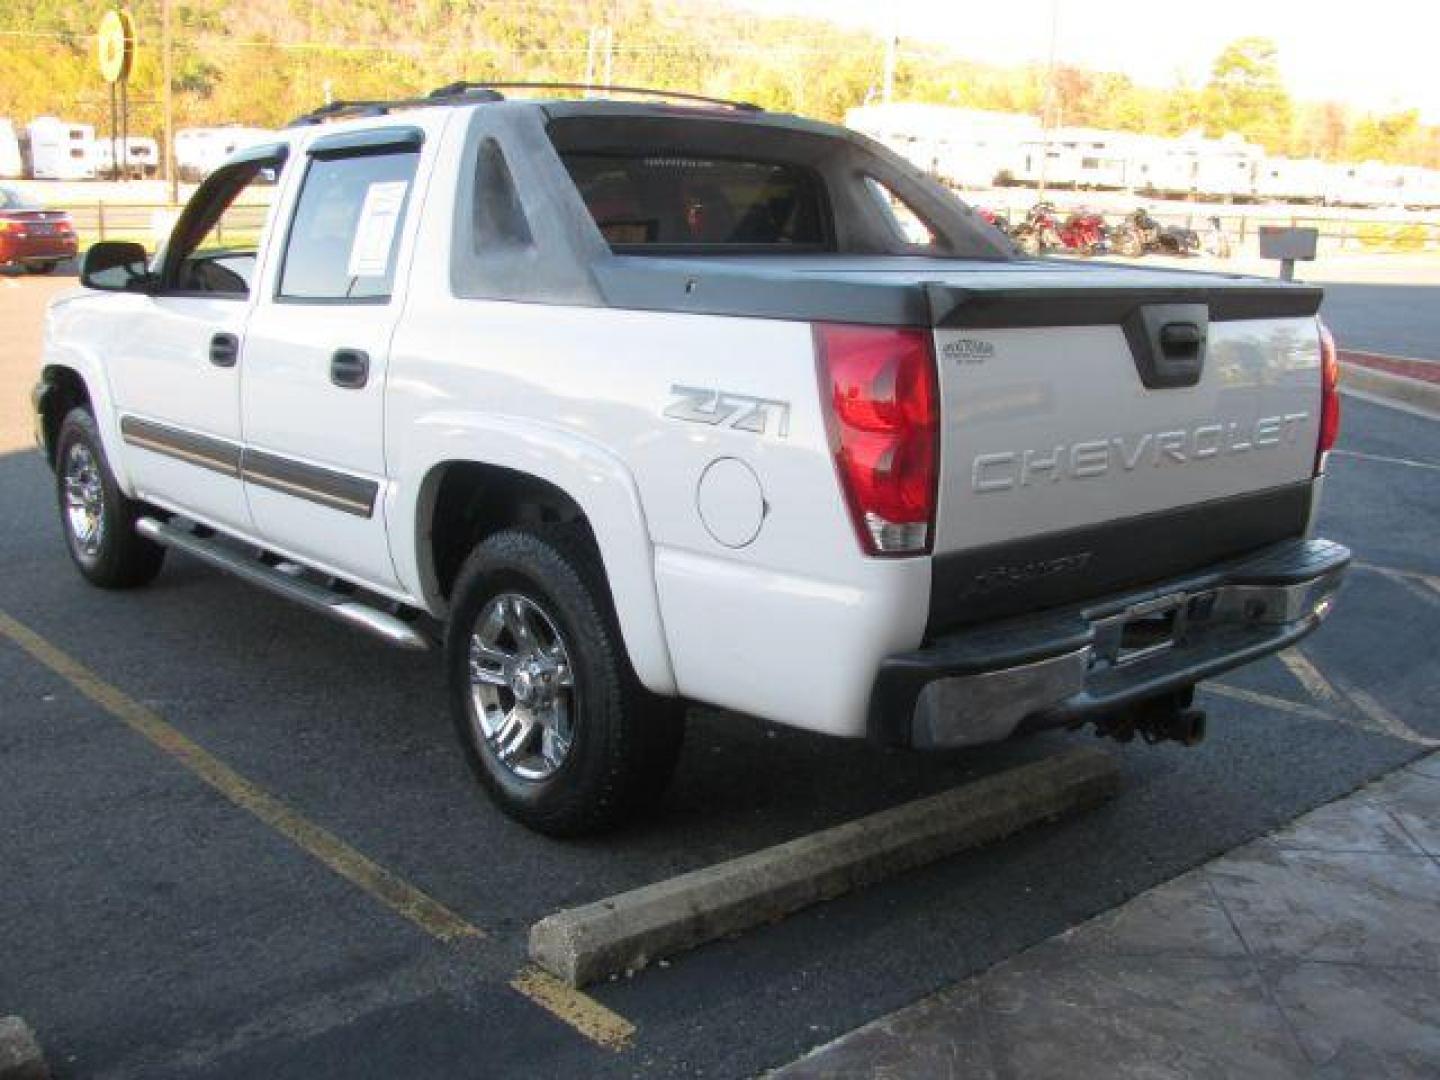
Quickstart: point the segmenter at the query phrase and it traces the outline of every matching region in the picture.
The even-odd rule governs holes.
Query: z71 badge
[[[712,389],[675,385],[670,390],[676,399],[663,410],[663,415],[668,418],[714,426],[721,426],[762,435],[771,434],[781,438],[788,437],[790,403]]]

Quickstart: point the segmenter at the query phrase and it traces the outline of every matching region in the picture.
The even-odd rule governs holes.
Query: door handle
[[[238,361],[239,355],[239,340],[237,336],[229,333],[217,333],[212,336],[209,348],[209,361],[217,367],[228,368],[234,367]]]
[[[330,373],[331,382],[338,387],[348,389],[356,389],[364,387],[368,381],[369,365],[368,353],[357,349],[343,348],[335,351],[331,358]]]

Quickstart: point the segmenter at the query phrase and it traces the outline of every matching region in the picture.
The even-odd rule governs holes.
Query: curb
[[[638,970],[654,961],[785,916],[803,908],[1005,836],[1042,821],[1093,806],[1111,797],[1118,788],[1118,769],[1112,757],[1089,748],[1073,750],[960,787],[719,864],[546,917],[530,927],[530,956],[538,965],[572,986],[580,987],[609,975]]]
[[[1359,393],[1404,405],[1440,416],[1440,384],[1428,382],[1386,372],[1352,363],[1342,362],[1341,390],[1351,389]]]
[[[0,1017],[0,1080],[49,1080],[50,1074],[39,1045],[29,1027],[19,1016]]]

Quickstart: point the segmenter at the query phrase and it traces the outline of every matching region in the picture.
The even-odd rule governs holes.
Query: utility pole
[[[882,88],[882,100],[885,104],[889,104],[893,98],[899,30],[898,17],[898,11],[892,18],[891,26],[886,39],[886,47],[884,61],[884,72]]]
[[[585,85],[591,87],[602,85],[608,88],[613,82],[613,28],[608,25],[591,27],[588,35],[585,80]],[[597,82],[597,62],[599,50],[604,47],[603,66],[603,83]]]
[[[1049,52],[1042,106],[1041,158],[1037,193],[1039,201],[1043,201],[1045,196],[1051,140],[1052,123],[1056,95],[1055,74],[1058,34],[1059,0],[1051,0]]]
[[[169,189],[169,201],[172,206],[179,204],[178,181],[178,172],[174,158],[175,149],[172,89],[173,79],[172,54],[171,0],[162,0],[162,58],[163,80],[162,97],[164,120],[165,162],[165,174]]]

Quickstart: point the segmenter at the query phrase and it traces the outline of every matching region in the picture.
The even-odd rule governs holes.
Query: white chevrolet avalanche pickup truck
[[[441,647],[456,726],[477,775],[505,812],[557,836],[607,828],[660,793],[679,754],[687,700],[822,733],[917,749],[967,747],[1046,728],[1094,724],[1105,734],[1195,741],[1203,730],[1194,684],[1297,642],[1327,615],[1350,553],[1311,532],[1327,453],[1337,433],[1336,357],[1312,287],[1250,278],[1024,258],[950,193],[877,144],[838,127],[708,100],[505,99],[494,87],[458,83],[419,100],[329,106],[233,157],[202,184],[157,256],[129,243],[98,243],[85,255],[81,290],[55,299],[48,313],[35,410],[73,562],[98,587],[133,587],[154,580],[168,548],[179,549],[405,648]]]

